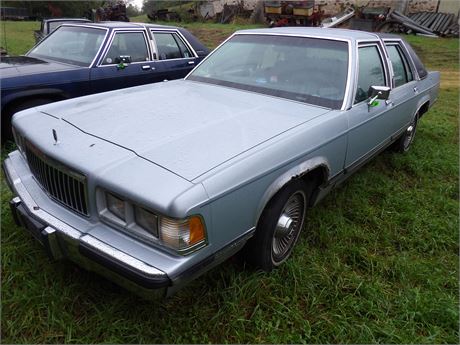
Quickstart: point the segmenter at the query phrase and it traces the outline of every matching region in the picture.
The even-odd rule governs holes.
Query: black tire
[[[22,110],[49,103],[53,102],[53,100],[48,98],[35,98],[19,102],[6,110],[1,116],[1,142],[2,144],[9,140],[13,140],[11,125],[11,120],[13,115],[18,112]]]
[[[274,268],[282,264],[290,255],[304,225],[307,206],[312,190],[312,184],[307,184],[301,180],[294,180],[286,186],[281,189],[270,201],[265,208],[258,222],[255,234],[248,243],[245,249],[246,260],[255,266],[260,268],[266,271],[270,271]],[[286,217],[288,212],[294,210],[291,206],[297,202],[297,210],[288,214],[292,217]],[[298,214],[299,218],[295,218],[294,214]]]
[[[400,153],[404,153],[408,151],[415,138],[416,131],[418,122],[419,116],[420,115],[416,114],[413,119],[413,120],[403,134],[397,139],[393,145],[393,150]]]

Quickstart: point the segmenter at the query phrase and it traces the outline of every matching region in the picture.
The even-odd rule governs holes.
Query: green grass
[[[15,226],[8,209],[8,202],[11,196],[2,177],[1,211],[2,303],[1,337],[4,343],[305,343],[458,343],[459,307],[459,233],[458,210],[459,189],[458,114],[459,110],[458,61],[458,40],[409,37],[430,69],[441,69],[443,78],[439,102],[421,121],[414,144],[409,153],[401,155],[385,152],[368,164],[309,213],[309,221],[290,259],[286,264],[269,274],[251,270],[235,259],[229,260],[193,282],[170,299],[163,302],[146,302],[96,275],[85,271],[70,263],[50,262],[39,245],[23,230]],[[202,34],[220,30],[220,26],[192,24]],[[10,148],[3,148],[2,159]],[[435,49],[442,49],[443,54],[437,54]]]
[[[155,22],[155,24],[170,25],[182,26],[199,38],[209,48],[213,49],[233,33],[238,30],[257,28],[262,26],[259,24],[253,24],[239,23],[245,21],[241,19],[240,20],[230,24],[223,24],[208,22],[204,23],[198,22],[184,23],[176,22],[178,23],[159,21]],[[129,18],[133,22],[140,22],[151,23],[150,19],[145,15],[141,15],[141,16]]]
[[[6,21],[0,21],[0,45],[7,50],[10,55],[18,55],[26,53],[35,43],[35,39],[33,33],[34,30],[40,30],[40,22],[28,22]]]

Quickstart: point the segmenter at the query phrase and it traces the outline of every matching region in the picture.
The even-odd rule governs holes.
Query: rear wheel
[[[254,236],[250,241],[246,249],[247,259],[253,264],[267,271],[269,271],[283,263],[290,255],[304,225],[305,218],[308,200],[311,194],[311,187],[301,180],[294,180],[276,194],[263,211]]]
[[[1,129],[1,140],[2,144],[9,140],[13,140],[12,130],[11,125],[11,120],[13,115],[18,112],[22,110],[49,103],[53,102],[53,100],[48,98],[33,98],[35,99],[24,100],[26,101],[16,103],[16,104],[10,107],[2,114]]]
[[[393,148],[397,152],[403,153],[408,151],[410,147],[414,140],[416,132],[418,121],[419,116],[420,115],[416,114],[404,133],[394,144]]]

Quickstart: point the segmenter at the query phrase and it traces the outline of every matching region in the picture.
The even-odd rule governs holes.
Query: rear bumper
[[[123,286],[141,295],[149,294],[154,290],[156,296],[165,296],[167,288],[171,285],[171,281],[167,274],[159,269],[136,258],[88,234],[85,234],[43,210],[37,205],[22,183],[11,163],[11,158],[7,158],[2,165],[9,187],[16,196],[10,201],[10,206],[15,222],[29,231],[44,247],[48,255],[53,259],[57,260],[66,258],[89,270],[94,271]]]

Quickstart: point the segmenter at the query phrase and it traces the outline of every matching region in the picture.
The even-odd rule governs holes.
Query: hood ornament
[[[54,129],[52,129],[52,132],[54,140],[55,141],[54,144],[55,145],[59,144],[59,141],[57,135],[57,131]]]

